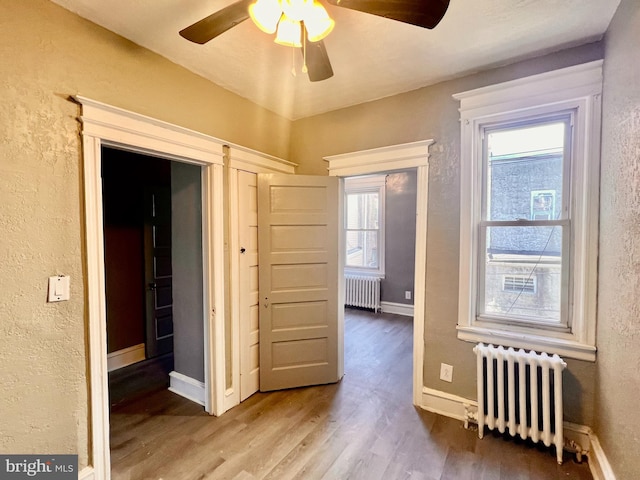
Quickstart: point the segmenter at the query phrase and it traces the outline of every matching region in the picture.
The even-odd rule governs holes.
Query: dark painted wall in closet
[[[201,167],[177,162],[171,162],[172,231],[173,312],[174,328],[174,353],[175,371],[204,383],[204,332],[203,309],[203,284]]]
[[[381,291],[381,301],[413,305],[413,294],[415,263],[415,236],[417,181],[417,174],[416,169],[389,174],[386,181],[385,202],[385,278],[382,282]],[[405,291],[411,291],[411,299],[405,299]]]
[[[157,186],[170,187],[171,182],[170,161],[146,157],[138,154],[110,148],[102,148],[102,162],[105,250],[105,270],[107,299],[107,333],[108,353],[116,351],[145,342],[144,251],[144,186]]]

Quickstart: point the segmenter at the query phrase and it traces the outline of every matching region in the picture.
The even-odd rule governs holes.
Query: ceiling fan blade
[[[249,18],[248,7],[252,0],[240,0],[185,28],[178,33],[186,39],[195,43],[204,44],[235,26],[245,20]]]
[[[308,77],[311,82],[326,80],[334,75],[332,68],[326,49],[322,40],[315,42],[309,42],[305,35],[306,51],[306,63],[308,71]]]
[[[442,19],[449,5],[449,0],[327,0],[329,4],[349,9],[356,10],[367,13],[430,29],[434,28]]]

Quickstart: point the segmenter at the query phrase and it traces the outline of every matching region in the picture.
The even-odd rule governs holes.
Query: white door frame
[[[232,367],[231,384],[226,386],[224,401],[224,412],[240,403],[240,376],[241,354],[240,321],[240,259],[238,253],[241,247],[239,240],[239,210],[238,171],[240,170],[252,173],[277,173],[294,174],[297,164],[240,146],[231,144],[226,150],[225,161],[228,168],[229,210],[229,269],[231,332],[231,363]]]
[[[329,164],[329,176],[344,177],[381,173],[396,170],[417,168],[417,195],[415,257],[414,299],[413,344],[413,403],[417,406],[422,406],[424,359],[424,335],[426,291],[427,213],[428,209],[429,147],[435,141],[429,140],[415,142],[325,157],[324,158]]]
[[[102,210],[101,146],[110,146],[148,155],[202,166],[203,246],[205,391],[205,411],[218,416],[224,411],[225,363],[224,320],[224,231],[223,204],[223,142],[212,137],[76,95],[75,100],[83,107],[80,119],[82,124],[83,159],[86,242],[86,296],[88,317],[90,394],[92,475],[96,478],[109,480],[110,475],[109,414],[106,326],[106,302],[104,260],[104,238]],[[84,473],[82,478],[91,476]]]

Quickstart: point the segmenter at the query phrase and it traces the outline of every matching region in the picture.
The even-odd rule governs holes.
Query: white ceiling
[[[452,0],[443,20],[435,29],[429,30],[367,14],[327,5],[327,9],[336,22],[335,30],[324,40],[335,74],[328,80],[312,83],[300,70],[302,57],[299,51],[273,43],[272,37],[259,31],[249,19],[204,45],[193,44],[178,35],[179,30],[228,5],[236,0],[51,0],[56,3],[142,46],[147,48],[235,93],[290,119],[297,119],[415,89],[483,68],[597,40],[606,30],[620,0]],[[294,60],[298,71],[295,77],[291,73]]]

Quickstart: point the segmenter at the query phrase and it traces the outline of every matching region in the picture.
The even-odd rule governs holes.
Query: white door
[[[258,174],[259,271],[260,373],[260,391],[266,391],[337,382],[342,374],[342,345],[338,345],[342,338],[338,331],[339,321],[338,288],[340,284],[338,263],[339,233],[339,183],[336,177],[309,176],[274,174]]]
[[[238,170],[238,203],[240,259],[239,278],[240,289],[239,293],[240,301],[239,316],[240,326],[239,330],[240,340],[240,400],[243,401],[259,389],[259,333],[258,282],[258,227],[257,204],[257,174]]]

